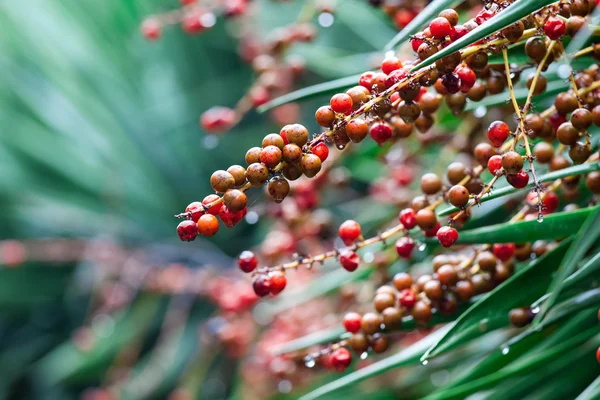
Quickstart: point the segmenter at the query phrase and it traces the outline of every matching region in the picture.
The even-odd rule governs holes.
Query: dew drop
[[[374,253],[372,252],[368,252],[364,254],[363,259],[366,263],[370,263],[374,261],[375,257]]]
[[[536,314],[540,312],[540,308],[539,306],[534,308],[530,311],[534,314]]]
[[[346,146],[341,144],[339,144],[335,146],[340,150],[343,150]]]
[[[510,350],[509,347],[504,347],[501,352],[502,352],[503,355],[507,355],[508,354]]]
[[[422,365],[424,365],[424,366],[428,364],[428,360],[424,360],[423,362],[422,360]]]
[[[487,318],[482,320],[479,323],[479,329],[481,332],[485,332],[488,328],[488,324],[489,320]]]
[[[541,214],[539,214],[537,220],[540,224],[541,223],[543,222],[543,215]]]
[[[308,368],[313,368],[316,364],[315,360],[312,357],[308,356],[304,358],[305,366]]]
[[[474,116],[478,118],[481,118],[486,115],[487,112],[487,108],[484,106],[478,106],[474,111]]]
[[[428,246],[424,243],[423,242],[420,246],[419,244],[418,250],[420,251],[424,251],[427,247]]]
[[[360,359],[362,360],[366,359],[368,355],[368,353],[367,352],[363,352],[362,354],[361,352]]]

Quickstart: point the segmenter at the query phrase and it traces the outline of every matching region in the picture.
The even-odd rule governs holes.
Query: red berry
[[[210,133],[222,132],[230,128],[233,124],[235,120],[235,111],[227,107],[216,106],[207,110],[201,115],[200,122],[201,127],[207,132]]]
[[[162,29],[160,21],[154,18],[151,18],[144,20],[141,26],[141,31],[144,37],[149,40],[155,40],[159,39],[162,33]]]
[[[204,15],[204,11],[200,10],[192,10],[192,11],[185,13],[181,21],[182,27],[185,32],[189,34],[194,34],[201,33],[206,28],[202,22],[202,18]]]
[[[407,308],[412,308],[415,304],[417,300],[415,293],[409,288],[408,288],[401,290],[398,297],[400,305]]]
[[[258,107],[268,102],[271,97],[269,91],[263,86],[255,86],[250,89],[249,93],[249,97],[254,107]]]
[[[452,28],[450,34],[450,38],[452,42],[456,41],[467,33],[468,33],[468,29],[463,25],[457,25],[453,27]]]
[[[479,25],[483,24],[485,22],[491,18],[495,15],[495,12],[485,9],[478,13],[475,19],[475,22]]]
[[[416,14],[410,10],[400,9],[394,14],[394,21],[399,30],[400,29],[401,29],[408,25],[414,18],[415,18]]]
[[[492,175],[496,175],[502,168],[502,156],[498,155],[495,155],[491,157],[490,158],[487,165],[488,169]]]
[[[522,170],[521,170],[516,173],[517,174],[511,175],[507,175],[507,180],[510,185],[518,189],[526,187],[529,181],[529,175],[526,171]]]
[[[258,263],[257,258],[253,252],[245,250],[238,257],[238,265],[241,270],[246,273],[250,273],[257,267]]]
[[[402,80],[407,76],[410,71],[410,67],[403,67],[399,69],[394,71],[393,71],[386,77],[385,82],[386,87],[389,88],[391,87]]]
[[[268,274],[270,281],[270,292],[272,295],[276,295],[280,293],[286,286],[287,282],[287,278],[284,272],[280,271],[273,271]]]
[[[372,85],[371,81],[375,73],[370,71],[367,71],[360,76],[359,81],[359,85],[360,85],[370,90],[372,89]]]
[[[253,280],[253,289],[257,296],[262,297],[266,296],[266,295],[270,294],[271,288],[271,282],[269,277],[265,274],[260,274]]]
[[[426,231],[425,234],[426,237],[432,237],[436,236],[438,231],[441,227],[441,225],[439,221],[437,221],[435,226],[432,228]]]
[[[191,213],[191,217],[192,221],[197,222],[200,217],[204,213],[203,210],[204,210],[203,206],[201,202],[196,201],[191,203],[186,207],[185,212],[187,213]]]
[[[487,133],[488,138],[491,143],[494,147],[500,147],[506,140],[510,134],[510,130],[508,126],[505,122],[501,121],[494,121],[489,127]]]
[[[393,56],[384,59],[381,65],[381,68],[384,74],[389,74],[393,71],[397,70],[402,67],[402,63],[401,62],[397,57]]]
[[[562,115],[557,112],[554,112],[554,113],[550,115],[549,120],[555,134],[559,126],[567,121],[566,115]]]
[[[436,235],[441,245],[445,247],[450,247],[456,242],[458,238],[458,234],[457,230],[449,226],[444,226],[439,229]]]
[[[502,261],[507,261],[512,258],[515,252],[515,243],[501,243],[499,244],[494,244],[492,248],[492,253],[493,251],[494,256]]]
[[[349,250],[343,250],[340,254],[339,258],[340,262],[344,269],[350,272],[356,270],[360,262],[360,258],[356,252]]]
[[[198,230],[195,222],[191,220],[185,220],[180,222],[177,228],[177,232],[179,237],[181,241],[193,241],[196,237],[198,233]]]
[[[351,333],[355,333],[359,331],[361,327],[362,317],[361,315],[355,312],[350,312],[346,314],[345,314],[343,322],[344,327],[347,331]]]
[[[399,220],[402,225],[403,225],[405,229],[409,230],[414,228],[415,227],[417,223],[416,218],[416,212],[411,208],[406,208],[401,211],[399,216]]]
[[[340,93],[333,96],[330,101],[330,107],[336,112],[346,114],[351,112],[353,103],[352,104],[352,99],[349,94],[344,93]]]
[[[339,372],[343,372],[351,363],[352,359],[351,353],[344,347],[340,347],[331,354],[330,361],[332,367]]]
[[[543,211],[545,214],[554,212],[558,209],[559,203],[559,199],[555,192],[549,192],[544,195],[542,202],[543,206]],[[533,205],[536,205],[538,201],[538,196],[536,191],[532,191],[526,196],[526,201]]]
[[[440,39],[444,38],[450,34],[452,27],[450,23],[446,18],[441,17],[437,17],[432,20],[429,26],[430,31],[433,36]]]
[[[565,34],[566,30],[566,24],[561,18],[555,17],[549,17],[544,26],[544,31],[547,36],[552,40],[558,40],[561,36]]]
[[[232,212],[223,204],[219,212],[219,216],[225,225],[229,228],[231,228],[241,221],[244,216],[245,216],[247,212],[247,207],[238,212]]]
[[[322,163],[323,162],[328,158],[329,152],[328,146],[324,142],[320,142],[322,143],[319,143],[313,147],[312,146],[311,152],[319,157]]]
[[[200,217],[197,223],[197,227],[198,231],[201,235],[209,237],[215,235],[218,231],[219,227],[219,223],[217,219],[214,215],[210,214],[205,214]]]
[[[409,237],[403,237],[399,239],[398,239],[395,244],[396,250],[399,256],[406,259],[410,258],[412,251],[415,247],[415,243],[413,239]]]
[[[428,91],[426,87],[424,86],[423,85],[420,89],[418,94],[414,101],[417,102],[418,102],[421,97]]]
[[[389,99],[391,103],[394,103],[400,99],[400,96],[398,92],[394,92],[390,97]]]
[[[348,220],[340,225],[339,230],[339,235],[343,242],[348,246],[352,244],[360,237],[361,233],[361,228],[359,223],[353,220]]]
[[[464,65],[460,65],[455,69],[455,73],[459,76],[461,84],[460,88],[461,92],[466,93],[472,88],[476,81],[476,77],[475,73],[472,69]]]
[[[418,51],[419,47],[424,41],[421,39],[416,37],[412,37],[410,40],[413,51],[416,52]]]
[[[205,197],[202,202],[203,205],[206,206],[220,199],[219,195],[212,194]],[[207,210],[207,213],[214,215],[218,215],[220,211],[223,206],[223,202],[219,202],[219,203],[211,207]]]
[[[393,133],[392,129],[388,123],[383,121],[381,122],[377,122],[371,125],[370,131],[370,135],[372,139],[376,141],[380,146],[392,137]]]

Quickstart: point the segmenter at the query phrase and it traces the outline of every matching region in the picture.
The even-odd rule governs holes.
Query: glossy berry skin
[[[515,243],[502,243],[500,244],[494,244],[492,248],[493,253],[496,258],[502,261],[507,261],[512,258],[515,252]]]
[[[206,206],[220,199],[221,198],[217,195],[212,194],[205,197],[202,202],[203,205]],[[207,210],[207,213],[214,215],[218,215],[220,211],[223,206],[222,202],[219,203],[211,207]]]
[[[238,265],[241,270],[246,273],[249,273],[256,269],[258,262],[256,255],[253,252],[245,250],[238,257]]]
[[[359,85],[364,87],[370,90],[372,89],[372,85],[371,81],[374,75],[374,72],[368,71],[367,71],[360,76],[359,81]]]
[[[397,57],[391,56],[393,57],[388,57],[384,59],[381,65],[382,72],[386,74],[390,74],[393,71],[397,70],[402,67],[402,63],[400,61]]]
[[[198,231],[201,235],[209,237],[215,235],[218,231],[219,227],[219,223],[217,219],[214,215],[210,214],[205,214],[199,218],[197,223]]]
[[[350,272],[355,271],[358,267],[360,262],[360,258],[356,252],[349,250],[343,250],[340,254],[339,258],[340,262],[344,269]]]
[[[554,212],[558,209],[559,203],[559,198],[555,192],[547,192],[543,197],[542,203],[543,207],[543,211],[545,214]],[[538,196],[536,191],[532,191],[526,196],[526,201],[532,205],[536,205],[538,202]]]
[[[502,156],[498,155],[495,155],[489,158],[487,165],[488,169],[492,175],[497,175],[498,171],[502,171]]]
[[[361,228],[359,223],[353,220],[348,220],[340,225],[339,230],[339,235],[342,240],[346,246],[352,245],[361,235]]]
[[[271,271],[268,276],[270,280],[270,292],[272,295],[276,295],[280,293],[286,287],[287,283],[287,278],[284,272],[280,271]]]
[[[517,174],[511,175],[507,175],[507,180],[510,185],[518,189],[526,187],[529,181],[529,175],[526,171],[522,170],[521,170],[516,173]]]
[[[339,113],[346,114],[352,112],[352,98],[348,94],[344,93],[340,93],[333,96],[330,101],[330,106],[334,111]]]
[[[231,228],[241,221],[244,216],[245,216],[247,212],[247,207],[238,212],[234,212],[230,211],[227,207],[223,205],[219,212],[219,216],[223,223],[229,228]]]
[[[596,352],[596,357],[598,362],[600,363],[600,347],[599,347]]]
[[[414,228],[417,224],[416,216],[416,212],[411,208],[406,208],[401,211],[399,217],[399,222],[403,225],[405,229],[409,230]]]
[[[177,228],[177,232],[179,237],[181,241],[193,241],[196,237],[198,235],[198,231],[197,226],[195,222],[191,220],[185,220],[180,222]]]
[[[197,222],[200,217],[204,213],[203,210],[204,209],[201,202],[191,202],[186,208],[185,211],[187,213],[191,213],[191,217],[192,221]],[[217,198],[219,197],[215,195]]]
[[[410,309],[414,306],[417,300],[415,293],[409,288],[400,291],[398,298],[399,300],[399,304],[402,306]]]
[[[437,221],[435,226],[432,228],[426,231],[425,232],[425,236],[429,238],[432,237],[436,236],[438,232],[441,227],[441,225],[439,221]]]
[[[549,17],[544,25],[544,31],[547,36],[552,40],[557,40],[566,33],[566,24],[561,18],[555,17]]]
[[[388,123],[384,122],[377,122],[371,125],[370,134],[371,138],[377,142],[381,146],[392,137],[393,133],[392,129]]]
[[[395,246],[397,252],[399,256],[406,259],[410,258],[412,252],[415,246],[415,243],[413,239],[409,237],[402,237],[396,241]]]
[[[348,332],[353,333],[357,333],[360,329],[361,328],[362,316],[359,314],[355,312],[350,312],[346,314],[345,314],[343,322],[344,327]]]
[[[311,150],[312,153],[318,156],[322,163],[323,162],[328,158],[329,153],[329,149],[327,145],[323,142],[321,142],[314,146]]]
[[[253,288],[256,295],[260,297],[264,297],[271,293],[271,282],[269,276],[265,274],[260,274],[256,276],[253,282]]]
[[[453,228],[448,226],[444,226],[439,229],[436,235],[441,245],[445,247],[451,247],[455,243],[458,238],[458,234],[457,230]]]
[[[455,70],[455,74],[456,73],[460,79],[461,85],[459,90],[463,93],[467,93],[474,85],[476,81],[476,77],[475,73],[472,69],[468,67],[463,65],[459,65]]]
[[[510,134],[510,130],[508,126],[505,122],[501,121],[494,121],[489,127],[487,133],[488,138],[491,143],[494,147],[501,147],[506,140]]]
[[[430,31],[433,37],[441,39],[449,35],[451,32],[452,27],[450,23],[446,18],[441,17],[437,17],[432,20],[429,26]]]
[[[330,359],[331,366],[338,372],[342,372],[351,364],[352,358],[351,354],[345,347],[341,347],[332,352]]]

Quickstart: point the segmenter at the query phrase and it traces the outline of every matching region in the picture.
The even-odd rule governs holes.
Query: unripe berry
[[[332,366],[335,370],[339,372],[343,372],[351,363],[352,359],[351,353],[344,347],[340,347],[334,351],[331,355],[330,360]]]
[[[355,312],[350,312],[346,314],[345,314],[343,322],[344,327],[347,331],[351,333],[355,333],[359,331],[361,327],[362,318],[361,315]]]
[[[397,290],[401,291],[402,290],[410,288],[412,284],[412,279],[411,275],[405,272],[402,272],[395,274],[393,278],[393,283]]]
[[[245,156],[245,160],[247,165],[250,165],[254,163],[259,163],[260,161],[260,156],[262,149],[259,147],[251,147],[247,152]]]
[[[235,185],[237,187],[243,185],[246,181],[245,175],[246,169],[239,165],[233,165],[228,168],[227,171],[228,172],[234,177]]]
[[[202,235],[207,237],[214,236],[217,232],[219,228],[219,223],[217,219],[214,215],[210,214],[205,214],[198,219],[197,226],[198,232]]]
[[[281,203],[285,198],[288,194],[290,190],[290,186],[288,181],[281,177],[275,177],[269,181],[267,188],[269,194],[273,199],[277,203]]]
[[[302,170],[307,177],[311,178],[317,175],[321,168],[321,158],[314,154],[305,154],[302,158],[301,163]]]
[[[276,295],[280,293],[286,286],[287,282],[287,278],[284,272],[280,271],[271,271],[268,275],[270,282],[270,292],[272,295]]]
[[[395,244],[396,250],[399,256],[406,259],[410,258],[412,252],[415,246],[414,240],[412,238],[408,237],[403,237],[399,239],[398,239]]]
[[[346,133],[348,137],[352,142],[356,143],[360,143],[367,135],[369,130],[369,126],[367,122],[359,117],[348,122],[346,126]]]
[[[436,235],[441,245],[445,247],[449,247],[453,245],[457,241],[458,237],[458,232],[453,228],[448,226],[444,226],[439,229]]]
[[[449,201],[453,206],[461,208],[465,206],[469,201],[469,192],[464,186],[460,185],[455,185],[449,190],[448,197]]]
[[[235,189],[231,189],[226,192],[223,197],[223,201],[225,205],[230,211],[234,212],[238,212],[246,208],[247,202],[247,197],[245,193],[239,190]]]
[[[193,241],[196,237],[198,233],[198,229],[196,223],[191,220],[184,220],[178,224],[177,228],[177,232],[179,237],[181,241]]]
[[[251,185],[255,187],[259,187],[263,185],[267,181],[269,177],[269,171],[267,167],[261,163],[257,162],[249,165],[246,171],[246,178]]]
[[[298,145],[294,144],[288,144],[283,147],[282,153],[282,159],[288,164],[295,164],[300,162],[303,155],[302,149]]]
[[[238,257],[238,265],[241,270],[246,273],[249,273],[256,269],[258,262],[257,258],[253,252],[245,250]]]
[[[284,146],[285,145],[287,140],[285,134],[285,131],[281,130],[284,134],[279,134],[273,133],[266,135],[263,139],[261,144],[262,148],[264,148],[268,146],[273,146],[277,147],[281,150]]]
[[[235,180],[233,176],[229,172],[222,170],[217,170],[211,175],[210,182],[212,187],[215,191],[220,193],[224,193],[228,190],[233,188],[235,185]]]
[[[276,166],[280,163],[282,158],[282,154],[281,150],[277,147],[272,145],[270,145],[262,149],[260,157],[261,162],[270,169],[274,168]]]
[[[401,211],[399,217],[399,222],[403,225],[405,229],[409,230],[414,228],[415,227],[417,223],[416,218],[416,212],[411,208],[406,208]]]
[[[487,133],[488,138],[494,147],[500,147],[506,140],[510,134],[510,130],[508,126],[505,122],[501,121],[494,121],[489,127]]]
[[[353,220],[348,220],[340,225],[339,230],[339,235],[342,240],[346,246],[352,245],[361,235],[361,228],[359,223]]]
[[[356,252],[349,250],[343,250],[340,254],[339,258],[341,266],[348,271],[352,272],[358,268],[360,262],[360,258]]]
[[[386,308],[382,312],[382,317],[383,323],[387,329],[399,329],[402,325],[402,319],[403,315],[402,311],[398,308],[394,306]]]
[[[420,187],[424,194],[431,195],[435,194],[440,191],[442,187],[442,183],[440,179],[436,174],[432,173],[427,173],[422,176]]]
[[[515,174],[522,169],[523,165],[524,165],[523,158],[520,154],[514,151],[507,151],[502,157],[502,165],[507,174],[511,175]]]
[[[420,210],[416,214],[415,218],[417,224],[421,229],[426,231],[435,227],[438,223],[437,218],[434,211],[430,209],[425,208]]]
[[[321,106],[323,107],[318,108],[315,114],[316,121],[320,126],[324,127],[328,127],[332,125],[335,120],[335,113],[330,107],[326,106]]]
[[[309,137],[309,133],[307,129],[303,125],[299,124],[290,124],[292,125],[287,125],[282,128],[280,132],[280,135],[285,137],[289,143],[295,144],[299,146],[303,146],[307,142]]]
[[[380,315],[370,312],[363,315],[361,324],[361,328],[363,332],[369,335],[376,333],[381,329],[381,325],[382,321]]]

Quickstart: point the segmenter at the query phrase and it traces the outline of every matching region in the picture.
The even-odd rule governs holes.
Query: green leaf
[[[440,11],[448,8],[452,8],[462,2],[462,0],[434,0],[415,16],[408,25],[407,25],[385,46],[383,51],[387,52],[394,49],[398,45],[404,42],[412,35],[416,33],[427,23],[438,15]]]
[[[306,87],[286,94],[276,98],[264,104],[257,108],[258,113],[263,113],[279,106],[289,103],[310,98],[321,95],[333,94],[357,85],[361,74],[346,77]]]
[[[596,206],[581,226],[565,257],[565,263],[556,276],[548,289],[549,298],[541,307],[540,313],[538,314],[533,322],[533,328],[537,327],[544,318],[546,314],[552,307],[564,287],[566,278],[572,274],[575,269],[577,264],[585,255],[600,235],[600,206]]]
[[[301,397],[299,400],[313,400],[319,398],[323,398],[333,392],[365,380],[382,374],[388,371],[398,368],[419,363],[420,358],[428,347],[429,347],[447,332],[449,327],[447,326],[437,330],[424,338],[405,349],[393,355],[364,368],[360,369],[332,382],[328,383],[309,393]]]
[[[556,2],[556,0],[517,0],[492,18],[468,33],[464,36],[415,66],[411,71],[415,71],[432,64],[438,60],[446,56],[464,48],[492,34],[501,30],[517,21],[550,4]]]
[[[558,267],[571,239],[564,241],[555,248],[517,272],[507,280],[485,295],[458,318],[449,331],[427,351],[422,360],[437,356],[455,345],[457,341],[462,340],[463,331],[472,331],[473,326],[478,327],[485,325],[490,320],[495,320],[500,316],[504,317],[506,325],[508,322],[508,313],[512,308],[530,304],[544,292],[550,282],[550,274]],[[489,330],[483,328],[481,334]]]
[[[582,224],[590,214],[596,211],[597,207],[567,212],[555,213],[545,216],[541,223],[536,219],[525,221],[509,222],[463,231],[460,232],[456,244],[502,243],[520,243],[531,242],[537,240],[550,240],[561,239],[576,233]],[[424,242],[431,243],[436,243],[437,238],[426,238]]]
[[[573,166],[560,170],[548,173],[539,177],[538,180],[541,183],[554,181],[554,180],[570,176],[580,175],[595,171],[600,170],[600,162],[593,162],[580,165]],[[521,190],[510,186],[503,187],[484,196],[479,202],[482,203],[507,195],[521,191],[525,191],[534,187],[533,181]],[[460,210],[455,207],[450,207],[443,210],[437,214],[439,217],[446,216],[458,211]],[[469,204],[473,204],[473,200]]]
[[[600,376],[598,376],[576,399],[574,400],[583,400],[596,399],[600,398]]]

